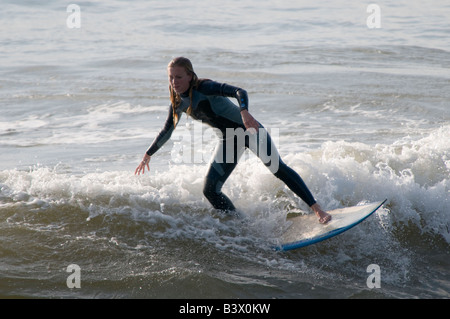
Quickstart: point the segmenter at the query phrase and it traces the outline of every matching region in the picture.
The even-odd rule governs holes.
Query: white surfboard
[[[332,217],[331,221],[324,225],[319,223],[318,218],[315,214],[311,214],[298,216],[287,219],[291,224],[281,237],[281,245],[277,248],[280,250],[289,250],[307,246],[327,239],[342,233],[357,225],[375,212],[378,208],[382,206],[386,200],[358,206],[356,206],[343,208],[327,211]]]

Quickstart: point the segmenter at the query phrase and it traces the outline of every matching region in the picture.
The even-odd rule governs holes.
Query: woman
[[[262,153],[270,156],[269,160],[263,160],[264,164],[298,196],[307,203],[319,218],[319,222],[324,224],[331,220],[331,216],[322,210],[299,175],[285,164],[281,159],[273,143],[261,124],[248,112],[248,98],[246,90],[223,83],[198,78],[189,59],[183,57],[179,57],[172,60],[168,66],[169,89],[171,103],[168,116],[164,126],[144,155],[143,159],[136,169],[135,174],[144,173],[146,167],[148,171],[151,156],[170,138],[183,112],[218,129],[223,133],[206,176],[203,192],[205,196],[215,209],[231,212],[237,210],[232,202],[221,190],[224,183],[236,166],[240,156],[246,148],[250,148],[258,156],[262,159]],[[227,97],[237,98],[238,106],[232,103]],[[239,130],[254,133],[252,134],[236,134]],[[258,152],[261,148],[266,152]]]

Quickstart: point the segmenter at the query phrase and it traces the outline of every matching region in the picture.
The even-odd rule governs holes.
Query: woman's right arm
[[[159,150],[170,138],[175,128],[173,120],[173,114],[172,105],[170,105],[168,115],[165,123],[162,129],[156,137],[153,142],[144,155],[143,159],[138,166],[135,171],[135,175],[140,175],[141,171],[144,175],[145,170],[145,166],[149,172],[149,164],[151,156]]]

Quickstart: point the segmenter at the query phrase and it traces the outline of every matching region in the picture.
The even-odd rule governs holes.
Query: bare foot
[[[319,218],[319,222],[322,224],[325,224],[329,222],[332,218],[332,216],[321,209],[319,205],[316,203],[310,207]]]

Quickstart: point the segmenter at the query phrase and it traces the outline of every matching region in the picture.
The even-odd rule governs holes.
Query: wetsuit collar
[[[189,95],[189,88],[188,90],[181,94],[179,95],[182,97],[188,97]]]

